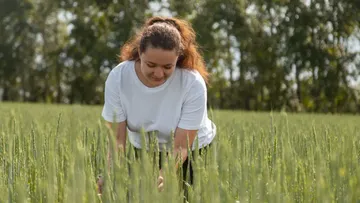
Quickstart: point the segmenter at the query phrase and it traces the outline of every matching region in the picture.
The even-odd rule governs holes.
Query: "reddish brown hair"
[[[206,82],[208,82],[208,73],[203,58],[198,49],[198,45],[196,41],[196,36],[195,32],[191,26],[187,21],[172,17],[152,17],[146,21],[141,30],[121,48],[120,57],[120,61],[129,60],[139,60],[139,50],[141,54],[150,45],[156,48],[159,47],[168,50],[176,49],[179,53],[179,57],[176,65],[181,68],[196,70],[199,72]],[[179,32],[182,39],[178,40],[174,30]],[[159,32],[156,34],[153,32]]]

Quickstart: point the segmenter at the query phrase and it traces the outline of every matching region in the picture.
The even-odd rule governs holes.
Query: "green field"
[[[349,115],[335,115],[237,112],[223,111],[208,112],[218,127],[218,134],[208,156],[196,156],[195,173],[196,178],[194,187],[189,188],[190,202],[231,202],[288,202],[360,202],[360,117]],[[121,156],[114,164],[110,176],[106,171],[107,142],[113,142],[112,135],[105,129],[101,116],[101,106],[77,106],[30,104],[18,104],[0,103],[0,202],[77,202],[126,202],[128,189],[131,202],[182,202],[182,194],[179,190],[176,174],[167,167],[165,175],[165,191],[158,192],[156,186],[157,171],[153,169],[150,159],[144,159],[142,164],[131,159],[132,149],[127,158]],[[106,186],[102,198],[96,195],[96,176],[101,173],[105,174]],[[127,172],[130,167],[131,175]],[[173,163],[171,158],[169,164]]]

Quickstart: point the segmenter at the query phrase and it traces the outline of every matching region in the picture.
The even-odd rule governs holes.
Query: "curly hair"
[[[139,52],[142,53],[150,46],[167,50],[175,50],[179,55],[178,60],[176,65],[181,68],[198,71],[207,84],[208,80],[208,73],[206,69],[205,63],[203,58],[199,51],[195,32],[190,23],[184,20],[172,17],[160,17],[156,16],[147,20],[139,32],[135,36],[125,43],[120,52],[120,61],[129,60],[139,60]]]

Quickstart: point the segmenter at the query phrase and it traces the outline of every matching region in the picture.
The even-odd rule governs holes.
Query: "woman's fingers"
[[[161,176],[159,176],[158,181],[158,190],[161,191],[162,191],[164,186],[164,181],[163,183],[164,178]]]
[[[158,187],[158,189],[160,192],[163,191],[164,187],[164,183],[160,183]]]
[[[102,176],[100,176],[102,175],[98,176],[97,187],[98,185],[98,195],[101,195],[102,194],[103,182],[104,182]]]
[[[163,182],[163,178],[164,177],[160,176],[158,178],[158,185],[162,183]]]

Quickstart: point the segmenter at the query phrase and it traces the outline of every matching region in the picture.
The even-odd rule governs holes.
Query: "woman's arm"
[[[174,149],[173,154],[176,159],[176,163],[175,168],[178,169],[183,163],[186,159],[188,155],[188,147],[191,149],[194,141],[205,117],[207,109],[206,107],[207,97],[206,86],[203,80],[199,79],[194,81],[186,95],[182,108],[180,120],[178,125],[175,131],[174,145]]]
[[[120,148],[120,151],[125,154],[126,150],[126,128],[127,124],[126,120],[119,123],[116,123],[117,125],[115,129],[116,129],[114,134],[116,135],[116,149],[114,149],[118,152]],[[102,193],[104,181],[103,177],[100,175],[98,178],[97,182],[98,190],[98,195],[101,195]],[[110,173],[111,154],[110,145],[108,148],[108,160],[107,158],[108,164],[108,173]],[[112,125],[114,124],[110,122],[106,122],[105,124],[108,129],[108,130],[112,130]]]
[[[188,91],[185,96],[183,104],[182,104],[180,120],[175,131],[174,140],[174,148],[173,155],[176,159],[175,160],[175,171],[179,168],[188,157],[188,147],[191,148],[196,137],[198,131],[201,127],[206,115],[207,107],[207,90],[206,85],[204,80],[199,76],[191,85]],[[162,190],[163,186],[163,172],[161,169],[158,180],[158,189]]]
[[[176,132],[175,130],[174,148],[173,155],[175,158],[175,170],[176,172],[180,165],[182,165],[187,158],[188,156],[188,146],[190,149],[196,137],[197,133],[198,130],[188,130],[177,127]],[[164,185],[163,180],[164,182],[163,175],[163,171],[161,168],[159,172],[158,183],[158,190],[162,191]]]
[[[126,150],[126,140],[127,136],[126,131],[127,122],[125,121],[118,123],[115,129],[116,132],[114,133],[116,136],[116,147],[115,149],[118,153],[120,149],[120,152],[124,154],[125,154]],[[111,160],[111,154],[110,147],[109,145],[108,154],[108,167],[110,170],[110,162],[111,164],[110,158]],[[114,125],[110,122],[106,122],[106,126],[107,126],[109,130],[112,130],[112,125]]]
[[[174,144],[174,148],[173,155],[176,159],[175,160],[175,169],[177,170],[182,163],[187,159],[188,153],[188,146],[191,150],[192,146],[197,134],[197,130],[189,130],[183,129],[178,127],[175,132]]]

